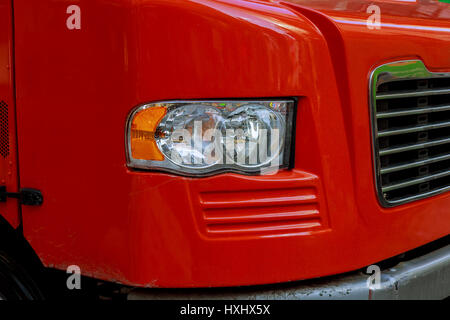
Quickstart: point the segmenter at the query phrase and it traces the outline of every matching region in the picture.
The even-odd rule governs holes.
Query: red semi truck
[[[53,270],[77,270],[90,281],[116,284],[131,299],[180,297],[173,288],[186,288],[181,297],[250,298],[445,298],[450,292],[450,6],[439,1],[225,0],[0,0],[0,298],[5,299],[39,299],[56,293],[48,283]],[[54,288],[67,285],[64,279]]]

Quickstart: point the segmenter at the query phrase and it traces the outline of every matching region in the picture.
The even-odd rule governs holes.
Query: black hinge
[[[20,192],[16,193],[11,193],[6,191],[6,186],[0,186],[0,202],[6,202],[8,197],[9,198],[14,198],[18,199],[21,204],[26,205],[33,206],[37,206],[42,205],[43,202],[43,198],[42,193],[38,190],[34,189],[26,188],[21,189]]]

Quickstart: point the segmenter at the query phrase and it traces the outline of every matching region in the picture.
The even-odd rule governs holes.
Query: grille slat
[[[409,151],[414,150],[427,148],[441,145],[450,143],[450,136],[449,138],[441,139],[424,143],[420,143],[405,145],[397,147],[382,149],[380,150],[379,155],[382,156]]]
[[[408,91],[404,92],[386,93],[377,94],[376,99],[379,100],[393,99],[408,98],[419,97],[430,96],[439,95],[450,94],[450,88],[446,89],[440,89],[432,90],[434,89],[426,90]]]
[[[385,187],[382,188],[383,192],[387,192],[415,185],[422,183],[431,181],[448,176],[450,176],[450,170],[446,170],[448,171],[441,172],[436,174],[425,176],[424,177],[411,180],[408,180],[400,183],[389,185]]]
[[[450,160],[450,154],[446,155],[445,155],[432,158],[426,160],[411,162],[406,163],[399,165],[392,166],[381,169],[381,174],[385,174],[403,170],[409,169],[426,165],[446,160]]]
[[[378,137],[385,137],[395,135],[410,133],[419,132],[436,129],[450,127],[450,121],[444,121],[446,122],[441,122],[432,124],[417,126],[411,126],[404,128],[395,128],[391,130],[385,130],[381,131],[378,133]]]
[[[404,61],[381,66],[375,70],[372,77],[371,89],[373,120],[373,130],[376,176],[376,182],[380,200],[383,205],[389,207],[435,195],[450,190],[450,73],[430,73],[421,61]]]
[[[401,201],[393,201],[394,204],[399,203],[405,203],[428,197],[441,193],[445,192],[450,191],[450,186],[445,186],[447,187],[438,188],[432,191],[419,193],[415,194],[415,195],[403,198],[402,199]]]
[[[440,106],[432,108],[424,108],[404,109],[400,110],[391,112],[381,112],[377,114],[377,118],[380,119],[390,118],[397,117],[412,115],[417,115],[421,114],[434,113],[448,111],[450,111],[450,105],[443,105],[445,106]]]

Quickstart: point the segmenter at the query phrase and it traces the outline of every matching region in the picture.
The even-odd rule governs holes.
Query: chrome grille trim
[[[389,94],[380,94],[376,96],[376,100],[396,99],[402,98],[417,97],[430,96],[437,95],[450,94],[450,89],[442,89],[440,90],[423,90],[412,92],[400,92]]]
[[[410,180],[403,182],[387,186],[388,187],[382,187],[382,192],[387,192],[411,186],[425,182],[427,182],[448,176],[450,175],[450,170],[449,170],[435,174],[426,176],[412,180]]]
[[[432,124],[420,126],[413,126],[400,129],[397,129],[380,131],[379,130],[378,137],[384,137],[402,134],[418,132],[425,131],[442,128],[449,127],[450,127],[450,121],[445,121],[447,122],[443,122]]]
[[[422,61],[415,60],[390,63],[380,66],[373,71],[370,78],[369,96],[371,109],[373,156],[376,184],[380,204],[384,207],[392,207],[436,195],[450,190],[450,73],[433,73],[427,70]]]
[[[376,115],[378,120],[379,119],[397,117],[410,115],[414,115],[432,113],[448,111],[450,111],[450,105],[444,105],[446,106],[441,106],[433,108],[434,109],[428,108],[418,108],[414,110],[401,110],[394,112],[380,112]]]
[[[446,187],[438,188],[438,189],[428,192],[418,193],[420,194],[400,199],[402,200],[392,200],[389,202],[389,206],[391,207],[418,200],[430,197],[439,194],[450,191],[450,185]]]
[[[380,150],[379,153],[380,156],[389,155],[396,153],[404,152],[409,151],[426,148],[440,145],[450,143],[450,137],[444,139],[423,143],[406,145],[394,148],[391,148]]]
[[[418,161],[409,163],[407,163],[395,166],[387,167],[380,170],[381,174],[385,174],[417,167],[437,162],[448,160],[450,160],[450,153],[449,155],[445,155],[437,157],[427,159],[427,160]]]

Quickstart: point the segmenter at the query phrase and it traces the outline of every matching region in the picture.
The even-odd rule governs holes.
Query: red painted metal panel
[[[16,141],[14,87],[13,68],[13,41],[12,2],[9,0],[0,0],[0,185],[6,186],[9,192],[17,192],[18,188],[17,154]],[[8,199],[7,203],[0,203],[0,215],[4,217],[15,229],[20,224],[18,200],[14,199]]]
[[[369,35],[365,27],[334,21],[333,16],[268,1],[216,0],[185,1],[177,0],[142,0],[138,1],[78,0],[82,18],[80,30],[68,30],[65,23],[67,2],[60,0],[15,0],[17,98],[21,185],[41,189],[45,198],[43,207],[23,207],[24,233],[45,265],[60,268],[76,263],[86,275],[140,286],[183,287],[247,285],[304,279],[354,270],[414,248],[448,234],[450,230],[449,193],[389,210],[382,209],[377,202],[373,176],[368,99],[368,75],[374,66],[388,60],[420,56],[428,66],[445,71],[450,69],[449,55],[428,50],[430,45],[449,51],[448,34],[428,29],[423,31],[389,29]],[[269,97],[299,97],[296,130],[294,169],[266,177],[226,174],[200,180],[159,173],[127,170],[125,162],[124,131],[127,114],[137,105],[146,102],[177,99]],[[246,200],[261,201],[255,190],[259,190],[275,209],[267,214],[286,213],[276,202],[287,203],[302,196],[318,197],[310,209],[318,211],[306,229],[300,227],[299,209],[295,213],[296,227],[283,230],[272,224],[272,229],[243,230],[237,221],[220,236],[208,232],[208,221],[215,217],[223,218],[224,211],[204,213],[223,199],[222,191],[231,192],[227,207],[243,205],[228,216],[249,222]],[[435,20],[396,17],[407,24],[434,24]],[[394,39],[386,47],[382,41],[387,37]],[[450,27],[448,22],[438,21],[444,29]],[[294,205],[307,207],[305,203],[294,201]]]

